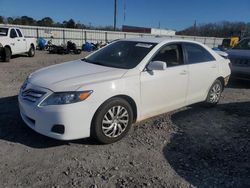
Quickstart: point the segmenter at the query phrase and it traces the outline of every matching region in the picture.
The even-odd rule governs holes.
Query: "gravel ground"
[[[137,124],[133,127],[128,136],[116,143],[108,145],[98,145],[93,139],[85,139],[67,142],[54,140],[38,134],[26,127],[19,116],[17,100],[17,92],[28,74],[35,70],[45,66],[79,58],[85,55],[54,55],[43,52],[37,51],[36,57],[32,58],[21,56],[14,57],[10,63],[0,63],[0,187],[109,187],[214,187],[250,187],[250,92],[250,82],[242,81],[234,81],[225,89],[220,104],[214,108],[208,108],[200,104],[186,107],[170,113],[159,116]]]

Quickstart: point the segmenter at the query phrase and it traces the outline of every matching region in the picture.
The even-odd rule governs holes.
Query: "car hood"
[[[250,50],[233,49],[231,49],[226,52],[229,54],[229,58],[245,58],[249,59],[250,57]]]
[[[73,61],[55,65],[44,68],[36,71],[29,76],[29,82],[34,85],[46,88],[56,92],[65,91],[73,91],[86,84],[91,84],[97,82],[101,82],[114,79],[118,79],[124,75],[128,70],[114,68],[103,66],[93,64],[85,62],[81,60]]]

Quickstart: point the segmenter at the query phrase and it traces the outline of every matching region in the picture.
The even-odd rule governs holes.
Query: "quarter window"
[[[185,48],[187,53],[188,62],[189,64],[198,63],[213,61],[216,59],[205,49],[201,46],[196,44],[185,44]]]
[[[183,64],[183,55],[181,45],[177,44],[170,44],[161,48],[160,51],[156,54],[152,60],[153,61],[162,61],[167,63],[167,67],[171,67],[181,65]]]

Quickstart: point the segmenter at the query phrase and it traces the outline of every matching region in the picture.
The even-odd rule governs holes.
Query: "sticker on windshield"
[[[137,42],[136,47],[138,47],[151,48],[152,46],[152,44],[142,43],[138,43]]]

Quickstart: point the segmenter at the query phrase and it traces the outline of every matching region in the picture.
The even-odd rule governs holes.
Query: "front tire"
[[[35,49],[33,45],[32,44],[28,52],[28,56],[30,57],[34,57],[35,53]]]
[[[132,108],[129,103],[125,100],[121,98],[112,98],[99,107],[93,119],[91,129],[92,127],[92,136],[94,136],[100,143],[107,144],[115,142],[119,140],[125,136],[131,127],[133,118],[133,113]]]
[[[210,88],[206,99],[206,104],[210,106],[214,106],[219,102],[223,88],[222,84],[220,80],[216,80]]]
[[[10,48],[6,47],[5,46],[3,54],[2,59],[4,62],[9,62],[11,58],[11,52]]]

